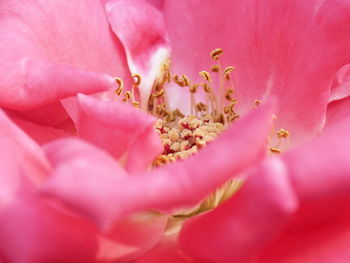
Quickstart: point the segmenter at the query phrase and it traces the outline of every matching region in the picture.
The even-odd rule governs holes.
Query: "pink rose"
[[[349,66],[339,69],[350,62],[350,3],[344,0],[268,1],[160,1],[115,0],[105,1],[18,1],[4,0],[0,5],[0,71],[4,77],[0,84],[0,187],[0,263],[102,262],[347,262],[350,258],[348,250],[349,234],[350,145],[349,134]],[[237,67],[229,79],[234,80],[234,95],[237,100],[236,110],[242,117],[195,155],[160,168],[149,170],[153,160],[162,153],[163,147],[154,128],[155,118],[121,101],[113,92],[117,87],[114,76],[122,77],[126,88],[134,86],[131,74],[138,73],[143,77],[138,94],[130,93],[133,101],[137,97],[142,109],[147,110],[147,100],[154,82],[161,78],[164,64],[170,53],[173,72],[187,75],[192,82],[201,82],[198,72],[216,63],[208,55],[209,51],[222,46],[224,52],[219,62]],[[185,111],[190,95],[172,84],[168,90],[171,105],[176,105]],[[216,189],[236,180],[245,182],[235,195],[213,195]],[[199,206],[208,195],[216,199],[205,212],[186,218],[184,210]],[[275,133],[282,128],[289,132],[289,138],[281,141]],[[223,83],[215,92],[222,95]],[[92,96],[77,93],[96,94]]]

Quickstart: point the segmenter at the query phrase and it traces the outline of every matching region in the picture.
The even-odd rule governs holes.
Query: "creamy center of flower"
[[[218,48],[209,53],[215,63],[209,71],[199,71],[202,81],[198,83],[194,83],[185,75],[172,75],[170,71],[170,62],[163,63],[158,76],[153,85],[151,93],[146,106],[148,113],[154,115],[158,119],[155,124],[155,130],[159,134],[163,147],[163,153],[156,158],[151,166],[154,168],[161,167],[177,160],[185,159],[196,153],[202,148],[212,141],[230,125],[234,123],[239,119],[240,115],[236,112],[235,107],[238,101],[235,98],[234,85],[231,75],[235,68],[232,66],[223,67],[220,58],[224,50]],[[234,194],[242,184],[242,180],[235,179],[228,182],[209,196],[200,204],[196,208],[174,215],[174,217],[188,217],[213,208]],[[187,90],[188,98],[191,103],[191,113],[186,116],[178,109],[174,110],[170,109],[166,86],[172,81],[177,85]],[[116,78],[117,85],[119,86],[115,93],[126,103],[130,103],[137,108],[141,106],[138,99],[138,88],[141,82],[141,76],[135,73],[134,78],[134,85],[130,91],[123,92],[123,80]],[[289,132],[284,129],[272,132],[272,136],[277,136],[278,142],[268,148],[270,153],[281,153],[280,146],[289,136]],[[261,103],[261,100],[256,99],[252,108],[258,107]],[[214,82],[212,76],[215,77],[218,88],[214,92],[213,85]]]

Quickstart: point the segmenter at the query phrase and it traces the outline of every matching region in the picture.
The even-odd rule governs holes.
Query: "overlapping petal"
[[[105,150],[118,159],[125,155],[127,159],[127,169],[133,172],[145,170],[150,164],[156,156],[160,154],[162,150],[160,140],[153,127],[155,120],[152,116],[133,108],[129,105],[123,103],[103,101],[83,95],[78,95],[78,112],[77,128],[79,137],[91,142]]]
[[[330,102],[348,97],[350,94],[350,64],[348,64],[340,69],[335,76],[333,80],[332,85],[331,94],[329,100]]]
[[[350,130],[349,122],[344,122],[333,126],[320,138],[308,144],[298,148],[286,154],[283,158],[289,173],[300,203],[300,207],[293,219],[285,229],[283,235],[275,241],[262,257],[262,262],[304,262],[308,263],[315,262],[347,262],[350,257],[347,247],[350,239],[349,228],[350,209],[348,205],[350,198],[349,190],[350,186],[350,142],[347,137]]]
[[[0,45],[0,68],[4,77],[0,83],[1,106],[17,110],[25,110],[55,102],[61,98],[71,96],[79,92],[93,93],[111,88],[113,80],[110,76],[118,75],[122,77],[129,75],[125,57],[122,47],[118,40],[110,30],[101,3],[94,0],[66,2],[52,0],[43,2],[31,1],[22,2],[7,0],[1,2],[0,7],[1,24]]]
[[[233,64],[237,69],[234,73],[238,102],[241,112],[251,108],[255,99],[260,99],[264,100],[271,95],[277,95],[280,99],[281,106],[278,113],[277,126],[291,130],[291,142],[300,142],[320,132],[323,126],[332,78],[339,68],[350,61],[350,45],[348,36],[350,32],[350,2],[343,0],[281,1],[277,0],[263,1],[232,1],[228,0],[212,1],[186,1],[180,2],[175,1],[165,1],[163,11],[172,49],[172,60],[175,73],[187,73],[195,82],[199,78],[197,72],[213,64],[208,55],[212,49],[220,47],[224,49],[223,64]]]
[[[167,35],[162,15],[158,9],[151,5],[147,1],[129,0],[105,0],[105,8],[108,20],[114,33],[115,33],[123,44],[126,52],[130,69],[134,73],[142,74],[142,87],[140,90],[141,99],[143,107],[147,105],[147,100],[155,78],[160,74],[162,64],[166,62],[169,58],[169,48]]]
[[[40,183],[49,171],[50,167],[41,149],[26,135],[20,130],[1,112],[0,117],[0,221],[0,249],[1,259],[5,262],[33,263],[38,262],[94,262],[94,255],[97,248],[94,235],[95,231],[91,224],[89,225],[86,221],[67,214],[65,210],[54,204],[41,199],[36,189],[36,185]]]
[[[67,154],[67,150],[78,146],[72,146],[70,141],[62,141],[47,147],[54,147],[53,154],[61,156],[68,156],[54,163],[54,170],[52,175],[47,181],[43,191],[62,200],[69,205],[81,211],[93,220],[103,229],[109,229],[113,222],[124,217],[129,213],[151,209],[170,210],[197,204],[207,195],[216,188],[264,156],[266,150],[267,136],[269,132],[273,107],[269,104],[257,110],[224,133],[221,137],[201,151],[198,155],[184,161],[178,162],[163,169],[154,170],[148,174],[129,177],[125,176],[122,169],[112,166],[106,157],[97,159],[93,156],[103,156],[95,150],[77,152],[73,155]],[[255,132],[259,127],[259,134]],[[251,149],[249,145],[255,145]],[[218,157],[213,159],[213,155]]]
[[[237,262],[250,262],[281,230],[286,223],[290,215],[294,212],[297,207],[297,201],[284,166],[278,159],[270,159],[258,167],[256,169],[239,192],[225,204],[211,212],[194,218],[186,222],[183,227],[180,234],[180,245],[188,254],[201,262],[229,262],[233,259]]]

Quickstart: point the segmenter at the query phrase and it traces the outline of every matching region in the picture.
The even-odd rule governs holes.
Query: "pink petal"
[[[295,189],[300,202],[300,208],[285,230],[282,236],[277,239],[263,255],[261,262],[302,262],[309,263],[348,262],[350,258],[348,246],[350,241],[349,221],[350,215],[349,203],[350,199],[350,143],[348,136],[350,129],[349,122],[345,122],[331,127],[322,137],[301,147],[297,148],[283,156]]]
[[[47,173],[50,168],[49,164],[41,148],[33,141],[21,130],[0,110],[0,140],[3,145],[1,148],[2,150],[0,158],[5,158],[8,151],[13,153],[14,161],[21,163],[21,167],[26,171],[29,177],[33,182],[37,183],[44,179]]]
[[[340,69],[333,80],[330,98],[329,99],[330,102],[348,97],[350,94],[350,64],[348,64]]]
[[[198,81],[198,72],[211,66],[214,62],[210,59],[208,54],[212,49],[220,47],[224,49],[223,61],[225,65],[231,64],[237,68],[233,75],[236,85],[238,105],[243,112],[251,108],[255,99],[265,99],[271,95],[278,95],[281,105],[278,115],[277,127],[288,129],[291,133],[292,142],[304,141],[308,136],[313,136],[321,131],[329,96],[330,83],[336,71],[350,60],[350,3],[345,0],[280,1],[276,0],[260,1],[251,0],[193,1],[181,1],[171,0],[165,2],[163,9],[166,26],[168,30],[172,52],[172,61],[175,73],[185,73],[194,81]]]
[[[115,203],[111,200],[107,201],[105,198],[112,195],[118,188],[118,179],[126,177],[126,173],[111,156],[91,145],[74,138],[56,141],[45,146],[46,153],[54,169],[44,186],[44,191],[58,191],[63,200],[73,200],[69,204],[74,209],[86,215],[94,221],[111,227],[114,221],[109,212],[114,210]]]
[[[201,262],[230,262],[234,260],[236,262],[250,262],[255,256],[261,250],[276,236],[285,224],[289,216],[295,209],[297,205],[296,199],[284,166],[280,160],[272,158],[261,165],[254,174],[250,176],[245,184],[237,194],[227,202],[213,211],[194,218],[185,223],[180,234],[180,245],[188,254]]]
[[[1,20],[0,25],[0,71],[5,75],[0,84],[0,106],[22,111],[53,103],[64,97],[71,96],[78,92],[91,93],[110,89],[113,81],[110,75],[124,77],[127,83],[129,74],[123,49],[120,43],[110,30],[100,1],[94,0],[61,1],[57,0],[40,2],[32,0],[21,2],[9,0],[5,0],[0,3]],[[57,120],[53,117],[53,121],[57,124]],[[47,106],[47,111],[52,112]]]
[[[157,262],[178,263],[197,263],[182,251],[178,245],[177,240],[177,236],[171,236],[169,237],[165,237],[163,241],[160,243],[153,249],[138,259],[135,263],[153,263]]]
[[[93,147],[77,139],[64,139],[48,144],[45,148],[47,155],[55,169],[51,176],[52,182],[59,181],[62,193],[67,199],[74,200],[83,206],[70,203],[75,211],[80,212],[96,222],[102,222],[109,226],[109,231],[106,231],[106,235],[99,238],[102,246],[97,256],[102,260],[121,260],[121,262],[132,259],[154,246],[162,236],[167,222],[167,217],[155,213],[151,213],[129,217],[117,223],[110,217],[109,213],[116,204],[112,200],[106,201],[103,196],[111,196],[118,186],[118,179],[126,177],[126,173],[113,159],[104,152]],[[85,186],[89,185],[89,188],[84,188],[83,191],[77,191],[73,188],[78,185]],[[84,194],[89,192],[89,196]]]
[[[1,111],[0,114],[0,237],[0,251],[1,259],[5,262],[31,263],[40,262],[93,262],[96,243],[93,233],[94,229],[83,220],[70,216],[58,206],[40,199],[33,183],[37,183],[45,177],[49,169],[48,163],[41,149],[10,121]]]
[[[110,233],[109,232],[106,236],[109,240],[104,239],[105,243],[107,240],[108,244],[104,248],[102,244],[102,251],[100,251],[101,257],[98,258],[112,261],[110,262],[116,262],[112,260],[118,259],[118,262],[130,262],[155,246],[162,237],[167,223],[167,216],[161,215],[150,212],[149,213],[139,214],[128,217],[115,225]]]
[[[343,122],[349,121],[350,115],[349,116],[350,108],[350,97],[335,101],[334,101],[329,104],[327,108],[327,116],[325,125],[324,130],[324,132],[326,132],[331,128],[336,125]]]
[[[147,105],[148,96],[154,80],[160,71],[162,63],[166,62],[169,56],[169,49],[167,37],[162,16],[158,9],[143,0],[107,0],[105,6],[107,17],[113,31],[119,38],[125,48],[129,65],[132,72],[137,73],[142,75],[142,86],[140,90],[142,102],[142,105]]]
[[[35,141],[39,144],[43,144],[63,137],[69,136],[69,134],[68,134],[62,130],[59,130],[52,127],[43,126],[27,121],[12,117],[11,120],[17,125],[28,135]]]
[[[118,102],[107,102],[79,94],[78,99],[79,114],[77,122],[78,135],[82,138],[104,149],[118,159],[130,150],[127,167],[132,172],[144,170],[148,167],[155,157],[161,153],[162,149],[160,140],[153,127],[155,121],[153,117],[142,112],[126,104]]]
[[[1,99],[0,103],[4,106],[18,110],[26,110],[37,106],[41,106],[52,103],[62,98],[74,95],[78,92],[93,93],[113,88],[114,83],[114,79],[106,74],[96,73],[77,69],[71,66],[43,61],[25,58],[18,63],[21,64],[21,71],[17,71],[13,77],[17,78],[15,83],[11,78],[11,83],[5,82],[0,90]],[[12,88],[8,88],[10,83]]]
[[[163,169],[156,169],[149,173],[131,177],[126,177],[121,169],[112,164],[110,160],[95,149],[88,150],[87,146],[82,147],[81,151],[70,153],[70,149],[78,148],[78,144],[67,141],[62,141],[47,147],[49,157],[51,152],[61,157],[56,160],[52,160],[54,167],[53,173],[45,184],[43,191],[60,199],[83,213],[92,219],[103,229],[111,228],[112,223],[124,217],[131,212],[140,211],[147,209],[173,209],[197,204],[207,195],[225,182],[263,157],[266,151],[267,138],[270,128],[270,122],[273,106],[269,104],[255,111],[228,130],[215,141],[204,149],[198,154],[184,161],[180,161]],[[254,147],[246,147],[250,145]]]

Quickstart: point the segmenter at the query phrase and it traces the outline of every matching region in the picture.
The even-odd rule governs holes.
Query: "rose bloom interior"
[[[350,139],[350,0],[268,0],[264,1],[246,0],[73,0],[1,0],[0,6],[0,263],[151,263],[158,262],[181,263],[350,263]]]

